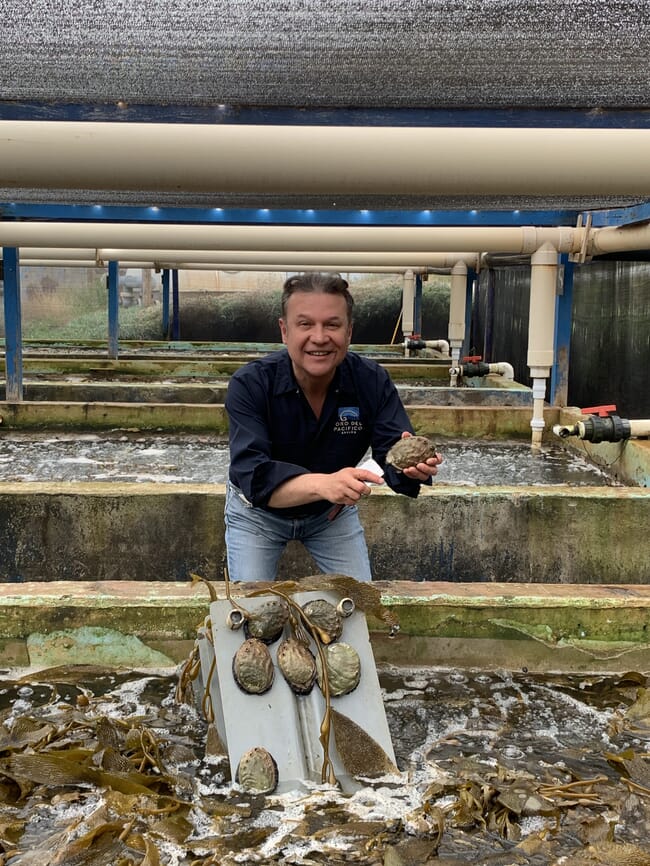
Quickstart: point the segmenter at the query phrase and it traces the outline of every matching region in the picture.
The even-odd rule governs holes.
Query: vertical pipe
[[[562,254],[560,258],[561,266],[561,278],[558,288],[558,295],[556,300],[555,353],[555,360],[551,373],[550,399],[551,405],[564,407],[568,406],[568,384],[570,360],[570,347],[572,324],[572,314],[574,271],[574,263],[569,261],[567,254]]]
[[[422,275],[418,272],[415,276],[415,287],[414,310],[414,338],[419,339],[422,334],[422,307],[423,285]]]
[[[161,299],[162,313],[162,333],[165,340],[169,339],[169,328],[170,274],[170,270],[166,268],[162,270],[161,282],[162,284],[162,295]]]
[[[3,252],[3,274],[4,296],[6,384],[6,402],[21,402],[23,398],[22,330],[19,261],[19,253],[17,247],[4,247]]]
[[[179,276],[178,269],[173,269],[172,274],[172,332],[171,336],[172,340],[179,340],[180,338],[179,300]]]
[[[107,282],[108,292],[108,352],[109,358],[117,359],[118,355],[119,327],[119,265],[117,261],[109,261]]]
[[[545,243],[531,256],[531,269],[530,302],[527,361],[533,381],[533,417],[531,421],[532,435],[532,449],[540,449],[544,427],[544,403],[547,379],[554,361],[555,304],[557,290],[558,256],[556,249],[549,243]]]
[[[413,337],[414,325],[415,278],[413,270],[406,270],[403,275],[402,310],[402,332],[404,337],[405,353],[405,357],[409,357],[408,340]]]
[[[459,366],[462,347],[465,340],[466,328],[466,313],[467,265],[461,261],[455,264],[451,272],[451,283],[449,313],[448,338],[451,351],[451,364],[450,385],[454,388],[457,384],[457,371]]]

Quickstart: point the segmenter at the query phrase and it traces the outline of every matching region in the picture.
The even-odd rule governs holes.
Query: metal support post
[[[170,269],[163,269],[161,278],[162,286],[162,331],[164,339],[169,339],[169,319],[170,297]]]
[[[180,339],[179,297],[179,278],[178,269],[174,269],[172,273],[172,330],[171,339],[175,341]]]
[[[471,354],[469,351],[472,334],[473,300],[474,285],[476,278],[476,272],[472,269],[468,267],[466,281],[466,295],[465,318],[465,337],[461,352],[461,357]]]
[[[414,337],[417,338],[422,335],[422,308],[423,282],[421,274],[415,274],[415,287],[414,310]]]
[[[119,340],[119,319],[118,315],[119,305],[119,293],[118,278],[119,266],[117,261],[108,261],[108,268],[107,286],[108,290],[108,352],[109,358],[117,359],[119,350],[118,346]]]
[[[5,331],[6,393],[6,402],[21,402],[23,398],[22,332],[21,321],[21,310],[19,256],[18,249],[14,247],[4,247],[3,252],[4,301]]]

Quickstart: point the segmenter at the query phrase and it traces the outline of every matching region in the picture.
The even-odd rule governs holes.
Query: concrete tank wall
[[[637,488],[502,487],[480,488],[438,486],[413,500],[377,489],[361,507],[375,580],[639,584],[650,583],[650,490]],[[222,577],[224,561],[223,513],[224,489],[222,485],[165,486],[150,484],[71,483],[67,484],[0,483],[0,582],[68,580],[137,580],[162,581],[187,580],[192,571],[213,581]],[[280,577],[301,577],[318,571],[301,546],[291,546],[281,561]]]

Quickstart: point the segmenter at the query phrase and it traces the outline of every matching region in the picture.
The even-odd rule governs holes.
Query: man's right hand
[[[356,504],[364,496],[370,495],[371,491],[369,484],[383,484],[383,478],[379,475],[368,470],[356,467],[347,467],[334,473],[321,476],[323,480],[322,498],[335,504],[348,506]]]

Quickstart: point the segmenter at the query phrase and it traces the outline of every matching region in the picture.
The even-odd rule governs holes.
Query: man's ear
[[[283,319],[279,317],[278,323],[280,328],[282,340],[282,342],[286,344],[286,325]]]

